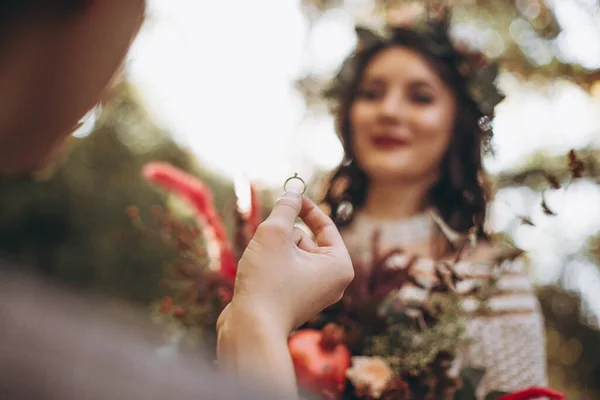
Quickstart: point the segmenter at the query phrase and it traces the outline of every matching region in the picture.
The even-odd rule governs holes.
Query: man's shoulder
[[[0,364],[0,399],[39,398],[66,400],[84,398],[92,400],[109,399],[162,399],[166,398],[231,400],[244,398],[277,399],[262,388],[236,381],[232,378],[215,370],[209,358],[196,354],[178,354],[170,358],[160,357],[157,351],[161,336],[142,316],[121,315],[98,299],[86,298],[50,284],[34,275],[25,274],[5,263],[0,268],[0,357],[4,362]]]

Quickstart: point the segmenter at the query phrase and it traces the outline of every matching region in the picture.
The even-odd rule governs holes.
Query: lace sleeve
[[[462,272],[468,280],[476,281],[487,286],[489,295],[485,299],[475,296],[465,296],[463,302],[465,308],[471,316],[468,322],[466,334],[471,340],[470,345],[461,353],[462,365],[486,369],[485,375],[478,390],[478,398],[483,398],[484,394],[494,390],[511,392],[532,386],[545,386],[547,382],[544,323],[540,307],[527,274],[525,261],[520,258],[513,261],[507,261],[502,265],[500,273],[495,280],[492,275],[492,269],[489,265],[473,264],[462,267]]]

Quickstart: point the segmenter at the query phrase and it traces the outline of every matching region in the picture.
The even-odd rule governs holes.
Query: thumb
[[[289,227],[289,233],[293,231],[295,223],[302,209],[302,198],[300,194],[288,191],[283,196],[278,199],[269,216],[265,222],[269,221],[280,225],[281,226],[286,226],[286,231]]]

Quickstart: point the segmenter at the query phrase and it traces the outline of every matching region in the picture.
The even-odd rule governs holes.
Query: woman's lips
[[[372,141],[375,147],[388,150],[401,148],[405,147],[409,144],[407,140],[401,138],[389,137],[376,137],[372,139]]]

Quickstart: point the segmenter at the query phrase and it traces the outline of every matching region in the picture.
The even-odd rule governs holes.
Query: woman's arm
[[[473,367],[483,367],[486,371],[479,390],[483,393],[494,391],[514,392],[533,386],[543,386],[547,385],[544,322],[537,298],[527,274],[527,265],[521,257],[511,261],[504,261],[501,265],[501,272],[498,278],[492,278],[493,270],[490,264],[483,263],[463,264],[460,271],[467,280],[475,280],[484,285],[488,285],[488,295],[481,297],[472,295],[463,297],[463,306],[471,315],[468,321],[466,334],[472,340],[464,355],[466,364]]]

